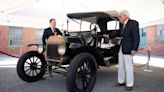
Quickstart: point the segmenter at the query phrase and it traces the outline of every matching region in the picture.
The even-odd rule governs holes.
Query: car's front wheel
[[[95,58],[90,54],[88,53],[83,52],[85,53],[81,53],[74,57],[70,64],[67,74],[67,76],[66,83],[68,92],[91,92],[92,88],[93,89],[96,79],[97,67]]]
[[[37,51],[31,51],[29,52],[28,52],[21,56],[17,64],[17,73],[19,77],[23,80],[27,82],[32,82],[37,81],[42,78],[43,75],[45,74],[46,70],[47,63],[46,62],[43,55],[38,53]]]

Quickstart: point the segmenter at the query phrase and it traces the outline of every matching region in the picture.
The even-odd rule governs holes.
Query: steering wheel
[[[93,23],[91,24],[90,25],[90,30],[96,32],[99,27],[97,24]]]

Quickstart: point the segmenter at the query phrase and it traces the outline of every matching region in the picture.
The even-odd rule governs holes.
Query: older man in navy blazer
[[[131,20],[129,17],[129,12],[125,10],[121,11],[119,16],[119,20],[121,24],[121,30],[120,34],[122,38],[121,41],[120,46],[119,57],[118,74],[118,86],[126,85],[126,90],[128,90],[128,91],[133,89],[134,81],[134,74],[133,67],[132,56],[137,52],[139,44],[140,39],[139,32],[139,23],[135,20]]]

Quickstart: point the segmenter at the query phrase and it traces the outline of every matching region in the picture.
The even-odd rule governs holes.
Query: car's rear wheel
[[[88,53],[83,52],[85,53],[81,53],[74,57],[70,64],[67,74],[66,85],[67,83],[67,88],[68,92],[91,92],[92,88],[93,89],[96,79],[97,67],[95,58],[90,54]]]
[[[37,81],[42,78],[46,71],[46,68],[47,64],[45,60],[43,55],[38,53],[37,51],[31,51],[26,53],[22,56],[21,56],[17,64],[17,73],[19,77],[23,80],[27,82],[32,82]]]

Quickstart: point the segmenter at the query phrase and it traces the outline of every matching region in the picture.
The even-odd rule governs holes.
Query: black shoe
[[[133,87],[126,87],[126,91],[132,91]]]
[[[125,83],[118,83],[114,86],[118,87],[125,86]]]

